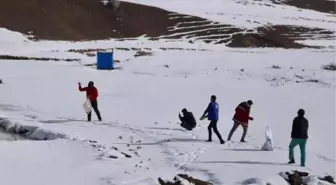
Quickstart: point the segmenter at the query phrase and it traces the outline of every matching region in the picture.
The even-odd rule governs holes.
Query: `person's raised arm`
[[[81,83],[78,83],[78,87],[79,91],[86,91],[88,89],[86,87],[84,88],[81,87]]]

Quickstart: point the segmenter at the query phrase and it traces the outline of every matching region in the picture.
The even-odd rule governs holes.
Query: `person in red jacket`
[[[98,96],[98,91],[96,87],[95,87],[93,82],[91,80],[88,84],[88,87],[84,87],[84,88],[81,87],[81,83],[78,83],[79,87],[79,91],[85,91],[87,96],[87,98],[89,98],[93,109],[95,112],[100,122],[102,119],[98,108],[98,104],[97,100]],[[89,112],[87,116],[88,121],[91,121],[91,112]]]
[[[227,140],[230,141],[232,136],[235,131],[239,126],[240,124],[243,128],[243,134],[241,138],[241,142],[246,142],[245,139],[247,133],[248,127],[248,121],[253,119],[254,118],[250,117],[250,110],[253,103],[251,100],[246,101],[248,102],[243,102],[238,105],[235,110],[235,114],[233,118],[234,124],[230,132]]]

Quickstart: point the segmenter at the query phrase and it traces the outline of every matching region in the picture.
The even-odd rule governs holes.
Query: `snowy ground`
[[[157,177],[172,177],[177,173],[186,172],[199,178],[211,181],[216,184],[229,184],[239,182],[250,177],[260,177],[265,179],[276,178],[279,171],[301,169],[297,166],[286,165],[290,138],[291,122],[299,108],[304,108],[310,122],[307,169],[302,169],[318,175],[335,174],[335,103],[335,72],[322,70],[322,66],[334,60],[335,53],[310,50],[262,50],[249,53],[230,51],[167,51],[155,52],[153,56],[141,57],[119,64],[122,69],[113,71],[98,71],[90,67],[82,67],[72,63],[66,63],[26,61],[0,61],[0,74],[4,82],[1,86],[0,110],[2,117],[6,117],[25,125],[33,125],[58,133],[62,133],[79,141],[56,140],[43,142],[37,141],[18,141],[14,144],[2,143],[7,151],[16,155],[1,154],[1,159],[7,162],[2,167],[3,180],[19,185],[22,179],[16,179],[9,175],[14,171],[22,175],[27,173],[26,183],[34,184],[37,175],[51,168],[50,174],[54,174],[52,184],[79,184],[78,177],[88,173],[80,184],[92,184],[112,182],[116,184],[129,184],[131,179],[136,185],[140,179],[146,184],[155,184]],[[220,146],[215,135],[213,144],[204,143],[207,138],[207,121],[199,121],[199,125],[193,132],[184,132],[178,125],[177,114],[184,107],[191,110],[197,117],[201,116],[212,94],[217,94],[220,107],[220,116],[219,129],[225,139],[232,124],[231,120],[236,104],[251,98],[255,103],[252,109],[252,114],[256,119],[251,124],[248,136],[249,144],[229,143]],[[99,105],[105,122],[99,124],[87,123],[82,107],[86,95],[77,91],[77,82],[86,83],[92,79],[100,90]],[[264,131],[267,125],[273,130],[276,150],[272,152],[263,152],[259,150],[264,141]],[[100,151],[91,149],[87,140],[98,141]],[[232,140],[238,141],[242,130],[238,130]],[[129,154],[133,158],[125,158],[119,151]],[[321,81],[321,83],[304,82],[311,79]],[[271,65],[279,65],[281,69],[272,69]],[[109,159],[110,154],[120,158]],[[10,163],[9,156],[17,161]],[[29,152],[20,154],[19,149]],[[33,164],[38,161],[40,168]],[[66,178],[60,182],[66,173]],[[116,151],[111,147],[118,147]],[[54,162],[56,166],[50,167]]]
[[[335,175],[335,93],[336,81],[335,72],[323,70],[322,66],[335,62],[335,51],[330,49],[318,50],[250,49],[233,49],[201,43],[192,44],[175,41],[149,41],[143,37],[132,41],[105,41],[72,43],[43,41],[39,42],[28,41],[24,36],[4,29],[0,29],[0,55],[9,55],[66,58],[80,58],[81,62],[61,62],[0,60],[0,79],[4,80],[0,87],[0,117],[7,118],[13,123],[37,127],[44,131],[56,133],[53,137],[67,135],[61,139],[42,141],[21,140],[17,141],[1,141],[0,165],[1,183],[13,185],[25,184],[72,185],[156,185],[158,176],[170,178],[179,173],[186,173],[200,179],[210,181],[216,185],[251,184],[244,180],[251,178],[260,178],[278,185],[285,184],[278,174],[282,171],[299,169],[317,175]],[[179,127],[177,115],[184,108],[191,110],[198,120],[213,94],[217,95],[220,108],[219,130],[225,140],[232,125],[232,116],[238,103],[250,99],[254,101],[251,114],[255,119],[250,126],[246,144],[238,143],[243,130],[237,129],[232,142],[221,146],[214,134],[212,143],[206,143],[208,121],[198,121],[198,126],[193,132],[187,132]],[[299,108],[304,108],[310,123],[306,168],[302,168],[297,165],[287,165],[291,126],[294,117]],[[135,51],[115,50],[115,57],[122,62],[115,65],[120,69],[112,71],[99,71],[83,64],[93,64],[96,58],[67,51],[73,49],[117,48],[149,48],[154,56],[134,57]],[[85,99],[84,93],[78,92],[77,82],[85,84],[90,80],[94,81],[99,90],[99,105],[104,121],[96,124],[86,122],[82,105]],[[205,12],[229,12],[234,9],[241,10],[242,5],[233,1],[227,2],[223,10],[214,9],[220,1],[213,0],[201,10],[196,6],[173,6],[174,1],[156,1],[155,5],[172,10],[192,14],[196,12],[201,16],[217,20]],[[270,16],[271,10],[265,11],[256,18],[261,22],[285,23],[323,27],[334,29],[332,22],[306,21],[301,20],[286,22],[283,16],[300,16],[296,10],[287,8],[287,14],[282,7]],[[272,128],[276,150],[269,152],[259,151],[265,140],[264,132],[267,126]],[[321,13],[306,10],[301,12],[308,16],[334,21],[334,18]],[[217,16],[218,20],[227,20],[228,16]],[[185,50],[165,50],[161,48],[181,48]],[[324,45],[331,45],[330,42],[314,41]],[[153,5],[153,1],[136,1]],[[247,27],[256,26],[235,21]],[[299,150],[296,148],[296,158],[299,162]],[[255,9],[249,13],[261,13]],[[6,140],[7,136],[1,135],[2,140]],[[252,9],[256,5],[243,7]],[[250,15],[243,15],[243,20]],[[179,1],[184,4],[190,1]]]

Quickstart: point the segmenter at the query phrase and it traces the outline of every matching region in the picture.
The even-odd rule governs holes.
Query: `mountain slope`
[[[14,31],[18,31],[27,35],[34,39],[79,41],[115,38],[132,38],[141,36],[145,36],[155,40],[160,39],[182,39],[190,42],[197,41],[203,41],[207,43],[222,44],[232,47],[267,47],[300,48],[305,46],[294,41],[298,39],[317,39],[314,30],[325,33],[322,36],[327,39],[331,39],[335,38],[334,31],[326,30],[322,28],[308,28],[300,26],[288,25],[270,25],[266,27],[262,25],[253,29],[236,26],[229,23],[222,23],[205,19],[200,17],[171,12],[159,8],[125,2],[120,3],[121,9],[116,11],[109,8],[99,1],[95,0],[62,0],[58,1],[36,0],[20,0],[16,1],[4,1],[0,2],[0,26]]]

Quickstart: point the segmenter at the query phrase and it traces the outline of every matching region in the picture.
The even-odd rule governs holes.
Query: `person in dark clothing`
[[[305,112],[303,109],[299,109],[298,112],[298,116],[294,118],[292,126],[291,137],[292,139],[289,146],[289,164],[291,164],[295,163],[294,154],[294,148],[298,145],[299,145],[301,154],[301,166],[304,167],[305,167],[306,163],[306,145],[308,138],[308,129],[309,125],[308,121],[304,116]]]
[[[102,120],[99,109],[98,108],[98,104],[97,100],[98,96],[98,91],[96,87],[95,87],[93,82],[91,81],[88,83],[88,87],[84,87],[84,88],[81,87],[81,83],[78,83],[79,92],[80,91],[84,91],[86,92],[87,98],[89,98],[93,109],[95,112],[99,120],[99,121],[103,121]],[[88,121],[91,121],[91,112],[89,112],[87,116]]]
[[[193,112],[188,112],[187,109],[184,108],[182,111],[183,116],[182,117],[179,113],[179,119],[180,119],[182,123],[181,124],[182,127],[190,131],[191,130],[196,127],[196,121],[192,113]]]
[[[208,106],[204,113],[200,119],[202,120],[207,117],[208,117],[208,120],[210,120],[210,124],[209,124],[208,128],[209,140],[208,138],[207,142],[212,142],[212,128],[219,139],[221,144],[224,144],[225,142],[222,138],[217,128],[217,123],[219,119],[219,106],[217,102],[216,101],[216,96],[214,95],[211,96],[211,101]]]
[[[241,142],[246,142],[245,139],[247,133],[248,127],[248,121],[253,119],[254,118],[250,117],[250,111],[251,107],[253,104],[252,100],[248,100],[247,102],[243,102],[238,105],[235,110],[235,114],[233,118],[234,124],[230,132],[227,140],[230,141],[232,137],[233,134],[240,125],[243,127],[243,133],[241,138]]]

